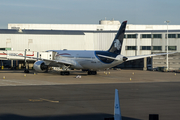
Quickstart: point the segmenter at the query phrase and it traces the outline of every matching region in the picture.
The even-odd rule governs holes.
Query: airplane
[[[55,65],[60,67],[64,70],[62,72],[61,70],[61,75],[69,75],[70,73],[68,70],[69,68],[74,69],[81,69],[86,70],[88,71],[88,75],[96,75],[98,70],[100,70],[113,67],[118,65],[122,63],[128,59],[128,58],[120,54],[123,42],[124,34],[127,22],[128,21],[124,21],[121,25],[121,26],[112,44],[109,49],[110,50],[104,51],[93,51],[75,50],[48,50],[51,51],[56,52],[55,59],[56,60],[50,60],[44,59],[40,61],[35,62],[34,65],[34,69],[39,72],[43,72],[46,68],[47,70],[47,66],[53,66]]]
[[[19,56],[22,57],[29,58],[39,60],[34,63],[33,68],[38,72],[43,72],[47,70],[49,66],[50,67],[58,67],[62,68],[62,71],[59,73],[62,75],[68,75],[70,74],[69,69],[78,69],[87,70],[88,75],[96,75],[98,70],[102,70],[104,69],[111,68],[120,64],[126,61],[138,59],[148,57],[160,55],[165,55],[168,53],[153,54],[149,55],[129,56],[124,56],[121,54],[123,42],[124,35],[127,22],[128,21],[124,21],[121,25],[110,47],[107,51],[103,51],[89,50],[90,51],[82,50],[49,50],[46,52],[50,51],[55,52],[55,56],[53,60],[48,59],[38,58],[27,56]],[[173,53],[169,53],[167,54],[171,54]]]

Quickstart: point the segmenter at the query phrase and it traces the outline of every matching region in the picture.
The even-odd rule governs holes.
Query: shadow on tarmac
[[[29,70],[29,73],[24,73],[24,70],[22,69],[17,70],[3,69],[4,70],[0,70],[0,73],[18,73],[31,74],[35,74],[33,73],[40,74],[34,70]],[[77,70],[76,72],[76,70],[72,71],[74,70],[70,71],[70,75],[67,76],[69,76],[74,75],[72,76],[76,75],[87,76],[87,72],[85,72]],[[41,72],[39,73],[43,73],[51,75],[60,75],[60,71],[49,71],[47,72]],[[64,76],[66,76],[65,74]]]
[[[113,116],[114,115],[107,114],[103,114],[99,113],[101,114],[81,114],[73,115],[57,116],[33,116],[35,117],[28,116],[24,116],[12,114],[6,114],[0,115],[0,119],[3,120],[104,120],[104,118],[112,118]],[[122,120],[141,120],[139,119],[131,118],[127,117],[123,117],[122,115]]]
[[[17,70],[3,69],[4,70],[0,70],[0,73],[24,73],[24,70],[23,69]],[[34,74],[34,70],[30,70],[29,73],[25,73],[28,74]]]

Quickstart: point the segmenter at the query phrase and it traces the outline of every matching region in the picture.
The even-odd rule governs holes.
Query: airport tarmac
[[[117,83],[138,83],[143,82],[141,83],[148,82],[179,82],[180,80],[180,73],[166,72],[155,72],[151,71],[133,70],[115,70],[103,71],[99,71],[97,75],[87,75],[87,72],[77,71],[71,71],[71,75],[68,75],[62,76],[56,71],[51,71],[48,73],[40,73],[34,74],[34,71],[31,71],[31,72],[27,74],[23,73],[23,70],[0,70],[0,86],[10,86],[39,85],[55,85],[84,84],[98,84]],[[81,78],[76,78],[77,74],[81,76]]]
[[[123,120],[148,120],[149,114],[159,114],[159,120],[166,120],[179,119],[180,115],[179,113],[180,109],[180,74],[159,72],[135,70],[114,70],[106,71],[108,75],[102,71],[98,72],[98,75],[94,76],[89,76],[82,72],[77,71],[68,76],[61,76],[56,72],[32,74],[33,72],[25,75],[22,70],[1,70],[0,73],[0,110],[0,119],[5,120],[19,119],[34,120],[78,120],[102,120],[106,117],[113,117],[114,97],[115,88],[119,90],[120,103]],[[78,74],[82,76],[81,78],[75,78]],[[2,77],[5,76],[5,79]]]

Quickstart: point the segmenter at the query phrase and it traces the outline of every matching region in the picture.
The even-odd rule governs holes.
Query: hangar
[[[120,25],[120,21],[110,20],[102,20],[97,24],[52,24],[8,24],[8,29],[0,29],[0,41],[1,39],[0,49],[2,50],[25,51],[23,50],[32,51],[60,50],[66,49],[69,50],[107,50],[110,46]],[[159,53],[166,52],[167,43],[166,45],[167,37],[167,25],[139,25],[127,24],[122,50],[122,54],[126,56],[132,56],[148,54]],[[145,71],[147,68],[152,69],[158,67],[166,66],[166,56],[158,56],[156,57],[126,62],[123,64],[119,65],[119,67],[124,68],[143,68]],[[169,44],[168,46],[169,52],[180,52],[180,25],[168,25],[168,38]],[[180,68],[180,54],[178,53],[169,56],[169,70],[176,70]]]

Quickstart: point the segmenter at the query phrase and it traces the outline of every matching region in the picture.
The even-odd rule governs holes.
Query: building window
[[[153,38],[162,38],[162,34],[153,34]]]
[[[177,50],[177,46],[168,46],[168,50],[172,50],[173,51]],[[166,45],[165,50],[167,50],[167,46]]]
[[[5,48],[0,48],[0,50],[5,50]]]
[[[126,46],[126,50],[136,50],[137,48],[137,46]]]
[[[162,50],[162,46],[153,46],[152,49],[155,50]]]
[[[103,31],[103,29],[97,29],[97,31]]]
[[[124,34],[124,38],[126,38],[126,36],[128,35]]]
[[[127,34],[127,38],[136,38],[136,34]]]
[[[178,38],[180,38],[180,34],[178,34]]]
[[[176,34],[168,34],[168,38],[176,38]],[[167,34],[166,35],[167,37]]]
[[[142,38],[151,38],[151,34],[142,34]]]
[[[11,50],[11,48],[0,48],[0,50]]]
[[[143,50],[151,50],[151,46],[141,46],[140,49]]]

